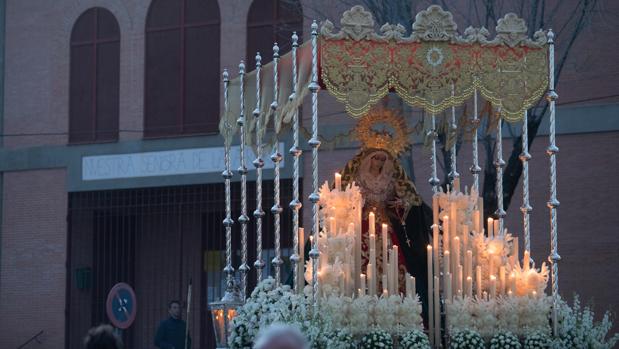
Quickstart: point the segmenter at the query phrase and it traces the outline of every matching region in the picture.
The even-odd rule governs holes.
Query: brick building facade
[[[183,299],[189,277],[197,285],[191,319],[195,347],[210,347],[212,340],[207,303],[220,295],[222,192],[219,161],[222,144],[221,136],[202,132],[194,136],[150,137],[144,135],[145,116],[146,26],[152,0],[56,0],[53,5],[35,1],[5,1],[0,1],[4,29],[1,36],[3,94],[0,121],[3,136],[0,151],[0,315],[0,348],[16,348],[41,331],[39,348],[78,348],[87,327],[105,319],[102,313],[104,290],[114,282],[131,280],[138,293],[138,317],[133,329],[124,334],[129,348],[152,347],[153,332],[158,320],[165,316],[168,299]],[[619,184],[611,178],[619,171],[619,88],[615,81],[619,70],[616,58],[619,51],[619,25],[597,13],[575,46],[557,90],[560,95],[558,113],[558,194],[561,205],[559,212],[560,291],[566,299],[577,291],[585,301],[592,300],[598,312],[608,308],[617,311],[619,280],[613,276],[619,268],[619,218]],[[95,6],[111,12],[119,27],[118,140],[72,144],[69,138],[71,54],[71,33],[80,16]],[[532,255],[540,263],[546,259],[549,247],[548,208],[548,166],[545,154],[547,127],[544,123],[531,149]],[[238,61],[247,57],[248,18],[252,0],[219,0],[219,50],[210,49],[208,55],[218,55],[217,74],[228,67],[235,77]],[[164,151],[184,152],[205,163],[202,171],[169,170],[160,159],[154,173],[123,175],[122,162],[133,156],[161,156]],[[320,93],[321,132],[328,136],[344,132],[354,124],[336,101],[324,91]],[[426,202],[430,197],[429,154],[417,143],[406,161]],[[354,146],[347,144],[321,149],[320,172],[321,183],[357,152]],[[506,224],[513,233],[521,231],[520,197],[517,193],[509,209]],[[303,29],[330,2],[303,0]],[[459,165],[465,185],[470,183],[470,155],[462,155]],[[605,14],[619,14],[619,4],[611,1],[601,1]],[[311,178],[310,157],[303,156],[303,177]],[[345,5],[332,6],[331,21],[336,22]],[[283,177],[291,179],[290,159],[286,153]],[[109,155],[119,155],[114,162],[97,162]],[[302,193],[310,193],[310,182],[305,180]],[[216,118],[220,110],[211,110],[207,118]],[[303,121],[308,124],[308,108],[304,108]],[[506,138],[504,148],[511,149],[511,138]],[[290,139],[284,139],[284,150],[290,147]],[[466,144],[460,154],[471,154]],[[561,7],[566,12],[572,1]],[[309,209],[303,212],[308,223]],[[267,180],[273,175],[266,169]]]

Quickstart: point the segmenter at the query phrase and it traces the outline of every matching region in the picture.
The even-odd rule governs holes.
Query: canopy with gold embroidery
[[[524,20],[511,13],[498,20],[495,38],[490,38],[488,29],[468,27],[461,36],[451,14],[434,5],[416,15],[410,36],[405,36],[406,30],[402,25],[384,24],[377,34],[372,14],[359,5],[343,13],[338,32],[329,20],[323,23],[319,39],[319,68],[321,85],[339,101],[345,105],[348,114],[356,118],[360,117],[389,92],[394,91],[409,105],[425,109],[429,113],[439,113],[445,109],[463,104],[476,90],[497,109],[505,120],[513,122],[521,120],[525,111],[535,105],[548,88],[548,55],[547,34],[540,30],[535,33],[533,39],[527,37],[527,28]],[[287,67],[291,65],[290,53],[280,57],[280,90],[278,105],[283,107],[277,115],[271,115],[270,102],[273,98],[273,80],[268,78],[262,78],[261,114],[268,120],[273,117],[276,132],[291,121],[291,115],[309,91],[303,87],[294,95],[289,94],[292,84]],[[255,108],[255,76],[253,72],[245,75],[245,109],[248,131],[252,132],[254,128],[252,113]],[[310,82],[311,56],[307,43],[299,47],[297,86],[306,87]],[[224,131],[226,119],[233,128],[240,111],[239,103],[232,99],[227,115],[222,117],[219,128]],[[231,81],[229,95],[236,98],[240,84],[238,78]],[[263,67],[263,74],[270,77],[271,63]]]

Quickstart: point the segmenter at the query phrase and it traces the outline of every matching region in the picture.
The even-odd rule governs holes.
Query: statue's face
[[[380,153],[376,153],[371,156],[371,168],[372,170],[376,170],[381,171],[387,158],[385,154],[378,152]]]

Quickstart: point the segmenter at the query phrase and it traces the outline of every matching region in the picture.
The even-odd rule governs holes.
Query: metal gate
[[[193,280],[193,294],[189,319],[194,348],[213,348],[214,341],[208,303],[221,297],[224,289],[222,270],[225,263],[224,249],[225,239],[221,222],[225,215],[223,184],[182,186],[69,193],[68,239],[69,253],[67,268],[66,344],[69,349],[81,349],[83,338],[90,327],[102,323],[109,323],[105,310],[106,296],[111,287],[118,282],[126,282],[133,286],[137,299],[137,315],[134,324],[122,334],[126,348],[154,348],[154,336],[159,322],[167,317],[167,303],[171,300],[180,300],[185,306],[188,281]],[[291,180],[283,180],[281,205],[285,208],[282,220],[282,244],[284,257],[289,257],[291,242],[291,213],[286,204],[291,200]],[[265,260],[271,260],[273,252],[273,240],[272,231],[272,215],[266,214],[264,242]],[[273,184],[266,181],[263,185],[264,194],[263,207],[270,208],[273,204]],[[255,239],[254,224],[249,223],[249,264],[253,265],[255,257]],[[233,218],[240,214],[239,184],[233,183]],[[237,223],[234,229],[233,249],[239,251],[240,230]],[[233,257],[235,266],[239,266],[240,258],[238,252]],[[255,193],[255,184],[249,182],[248,193]],[[253,270],[248,277],[252,286],[256,278]],[[252,212],[256,201],[249,199],[248,206]],[[289,270],[284,269],[284,278]],[[268,265],[265,272],[270,273]]]

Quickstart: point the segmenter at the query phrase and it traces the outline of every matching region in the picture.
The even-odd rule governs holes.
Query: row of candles
[[[494,250],[493,244],[501,244],[501,249],[507,248],[506,237],[506,230],[500,231],[500,222],[491,218],[487,220],[486,228],[488,243],[486,251],[479,251],[472,240],[471,229],[476,232],[484,232],[482,221],[483,200],[478,197],[470,221],[459,216],[467,211],[459,208],[463,201],[473,199],[467,194],[459,193],[459,183],[455,182],[453,193],[434,193],[432,204],[433,212],[433,235],[432,244],[427,246],[427,261],[429,308],[429,333],[432,342],[440,342],[440,300],[450,303],[454,297],[476,297],[480,299],[494,298],[500,295],[515,295],[517,291],[516,274],[512,271],[508,276],[508,270],[518,262],[518,239],[514,237],[511,243],[510,257],[506,264],[503,255]],[[529,270],[529,251],[524,251],[524,267],[525,275]],[[487,253],[487,260],[483,262],[481,255]],[[439,200],[441,196],[447,197],[444,201]],[[536,297],[536,292],[532,291],[531,295]],[[440,227],[442,227],[442,242],[441,240]],[[439,257],[442,249],[442,258]],[[440,289],[443,293],[441,298]],[[488,269],[483,270],[482,266]]]
[[[361,274],[361,286],[359,290],[360,295],[378,296],[382,294],[384,296],[400,294],[399,275],[399,249],[397,245],[393,245],[392,248],[388,248],[389,244],[388,231],[388,225],[383,223],[381,226],[382,258],[382,276],[378,276],[377,264],[376,235],[376,218],[374,212],[370,212],[368,216],[369,236],[369,258],[366,270],[366,274]],[[405,275],[405,288],[407,297],[414,297],[416,294],[416,279],[407,272]],[[382,292],[379,292],[378,285],[379,280],[382,284]],[[367,291],[366,288],[366,280],[367,282]]]
[[[322,233],[318,245],[324,247],[320,252],[319,265],[325,266],[339,259],[342,274],[339,287],[341,295],[353,296],[355,288],[358,295],[383,296],[400,295],[399,246],[389,244],[389,225],[382,223],[381,228],[380,245],[377,249],[376,214],[370,211],[368,218],[369,234],[369,258],[365,273],[362,273],[360,251],[361,230],[356,228],[355,222],[338,222],[335,217],[337,210],[345,208],[331,207],[331,216],[325,219]],[[337,241],[335,240],[347,238],[355,243],[347,247],[343,257],[339,252],[338,257],[332,256],[328,245]],[[404,277],[406,296],[413,298],[416,294],[416,279],[407,272]],[[339,195],[345,192],[342,188],[342,178],[339,173],[335,173],[334,180],[334,188],[330,195]],[[382,269],[378,267],[379,260],[378,253],[382,256]],[[303,236],[299,235],[299,241],[303,241]],[[299,273],[303,276],[303,269],[299,269]],[[357,208],[361,206],[361,202],[356,204]],[[319,275],[321,272],[321,266],[319,266]],[[300,229],[300,235],[304,231]],[[359,276],[356,280],[353,276]],[[357,249],[352,247],[358,245]],[[342,229],[342,225],[347,229]]]

